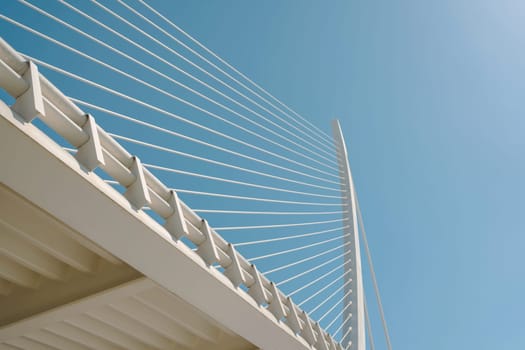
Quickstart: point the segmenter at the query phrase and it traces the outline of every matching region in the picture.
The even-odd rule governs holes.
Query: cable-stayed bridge
[[[0,42],[0,87],[5,91],[0,108],[0,207],[0,297],[0,349],[374,349],[364,296],[360,246],[364,246],[386,336],[386,347],[390,345],[341,128],[334,121],[332,137],[282,103],[144,1],[88,2],[61,1],[40,4],[19,0],[0,15],[13,40]]]

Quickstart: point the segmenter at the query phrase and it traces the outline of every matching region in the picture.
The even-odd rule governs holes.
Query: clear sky
[[[498,350],[525,349],[524,259],[525,235],[524,213],[525,205],[525,3],[516,0],[364,1],[152,1],[152,5],[265,88],[329,134],[331,118],[339,118],[347,141],[353,173],[366,225],[394,349],[415,350],[491,349]],[[1,22],[0,34],[11,42],[17,40],[21,49],[33,47],[32,54],[54,58],[49,45],[18,41],[22,33]],[[35,14],[22,13],[21,6],[10,0],[2,13],[35,20],[24,23],[40,23]],[[376,312],[373,308],[377,349],[384,348]],[[374,299],[368,280],[366,285],[369,302]]]

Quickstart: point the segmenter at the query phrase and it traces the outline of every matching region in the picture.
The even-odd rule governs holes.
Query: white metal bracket
[[[99,138],[98,129],[94,117],[89,114],[86,114],[86,121],[82,128],[84,132],[88,135],[88,140],[83,144],[79,147],[75,157],[87,170],[92,171],[101,165],[105,165],[102,147]]]
[[[302,329],[301,323],[295,306],[291,298],[287,296],[287,304],[289,311],[287,317],[287,323],[291,329],[292,329],[295,334],[298,334]]]
[[[203,258],[206,263],[211,266],[214,263],[219,261],[220,259],[217,248],[215,242],[213,238],[212,231],[207,221],[206,220],[202,220],[201,230],[204,235],[205,239],[198,247],[197,251],[199,255]]]
[[[135,175],[135,179],[134,183],[127,187],[127,189],[124,195],[138,210],[145,206],[151,203],[149,192],[145,178],[143,167],[139,158],[135,156],[133,158],[133,163],[130,170]]]
[[[338,350],[336,343],[332,336],[329,336],[329,340],[328,341],[329,345],[329,349],[332,350]]]
[[[249,287],[248,294],[252,296],[256,302],[260,305],[265,305],[268,301],[268,297],[259,272],[256,267],[252,263],[252,274],[254,279],[254,283]]]
[[[301,333],[301,334],[310,345],[315,345],[317,340],[312,327],[309,316],[307,315],[305,311],[303,311],[302,314],[305,325]]]
[[[228,243],[228,254],[232,262],[229,266],[225,269],[224,274],[228,277],[235,287],[237,287],[242,284],[245,283],[246,279],[244,275],[244,272],[240,264],[237,253],[234,247],[231,243]]]
[[[270,282],[270,290],[273,296],[273,297],[268,306],[268,310],[276,317],[279,322],[286,314],[282,300],[281,300],[279,291],[276,286],[274,282]]]
[[[329,348],[324,335],[325,334],[320,325],[319,322],[316,322],[315,330],[317,333],[317,339],[316,348],[320,350],[329,350]]]
[[[170,234],[176,238],[177,240],[184,236],[188,236],[188,230],[186,222],[183,213],[181,204],[179,199],[175,191],[170,190],[170,197],[168,201],[169,205],[173,209],[173,213],[168,217],[166,219],[164,226]]]
[[[17,97],[16,102],[12,105],[12,110],[18,113],[25,121],[30,122],[36,117],[37,117],[45,113],[42,93],[40,83],[40,79],[38,69],[35,63],[28,61],[28,67],[22,76],[29,86],[27,90]]]

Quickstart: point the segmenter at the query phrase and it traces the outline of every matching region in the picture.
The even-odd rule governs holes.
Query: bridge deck
[[[0,270],[0,349],[183,349],[187,348],[240,349],[304,349],[310,346],[243,291],[236,287],[217,269],[209,266],[194,252],[181,242],[175,242],[162,226],[140,210],[136,210],[122,195],[92,172],[88,172],[68,153],[32,124],[24,122],[5,103],[0,102],[0,237],[1,241]]]

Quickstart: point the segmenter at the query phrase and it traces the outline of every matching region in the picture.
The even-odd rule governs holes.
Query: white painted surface
[[[350,252],[349,257],[349,264],[345,265],[345,272],[350,271],[346,276],[346,281],[352,279],[345,291],[345,295],[348,290],[352,291],[345,299],[345,305],[351,304],[346,313],[343,313],[343,320],[345,320],[347,315],[351,314],[349,321],[343,328],[343,334],[349,333],[347,341],[343,341],[343,346],[347,346],[351,341],[350,349],[363,350],[367,349],[366,348],[364,310],[364,296],[358,225],[357,214],[357,207],[352,176],[348,159],[348,155],[344,139],[340,125],[338,121],[334,119],[333,124],[333,131],[340,164],[340,170],[343,178],[341,181],[341,188],[346,199],[343,199],[343,208],[347,208],[348,212],[345,217],[346,223],[349,227],[346,233],[350,234],[350,245],[344,246]]]
[[[96,245],[102,247],[115,256],[205,314],[223,327],[244,338],[261,349],[308,349],[309,347],[303,339],[297,336],[285,325],[277,321],[271,313],[260,306],[242,290],[235,288],[229,280],[214,268],[209,266],[190,249],[180,242],[174,242],[165,229],[143,212],[135,210],[126,199],[94,174],[83,169],[75,158],[62,149],[34,126],[23,122],[2,102],[0,106],[0,163],[2,167],[0,182],[65,224]]]

